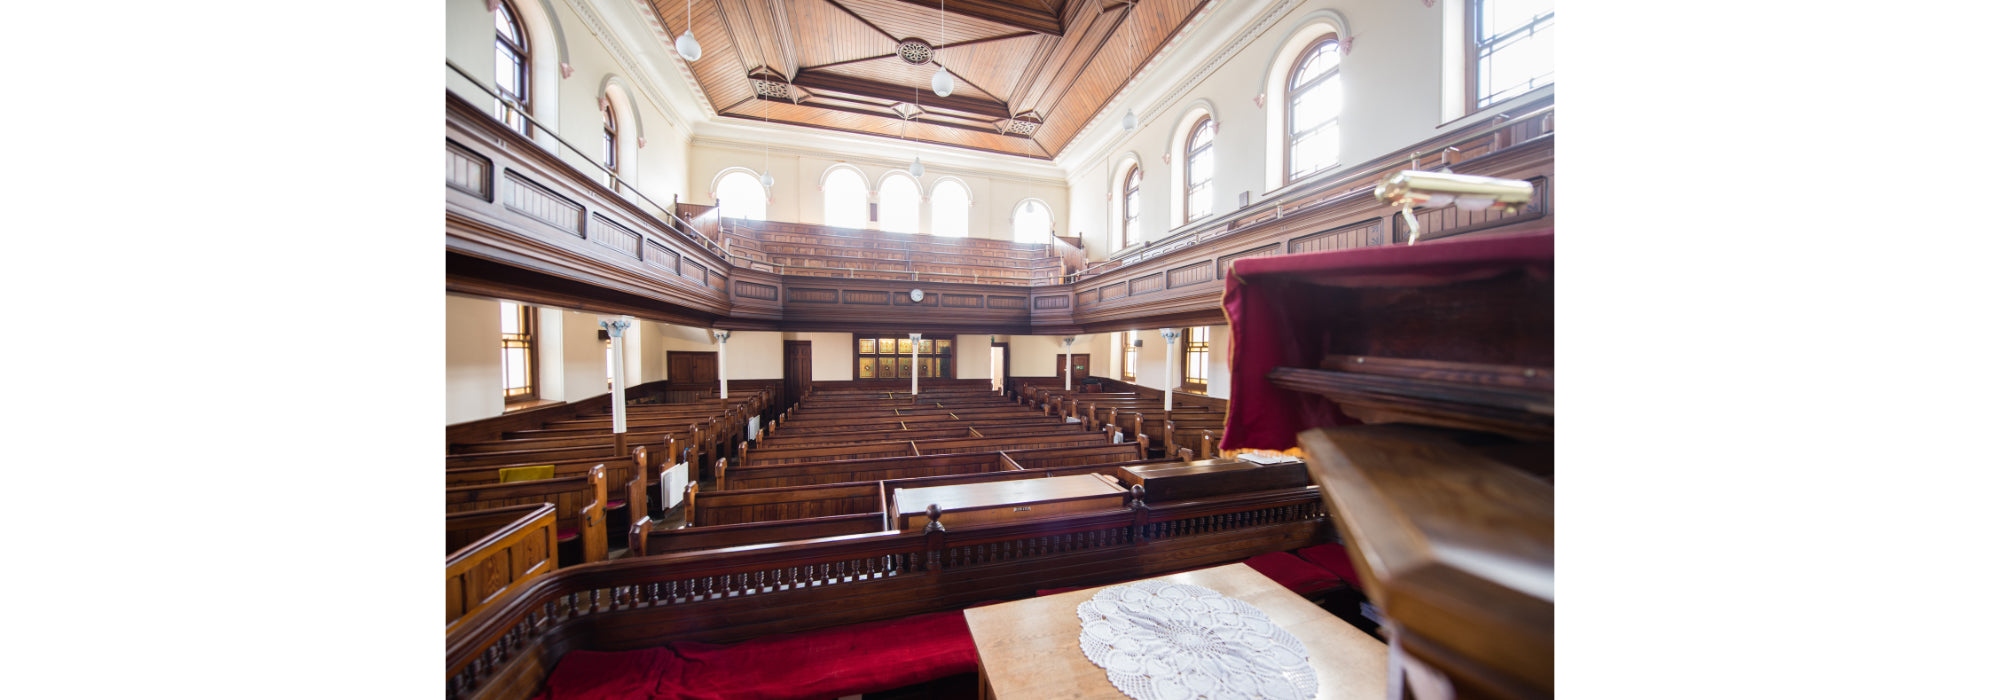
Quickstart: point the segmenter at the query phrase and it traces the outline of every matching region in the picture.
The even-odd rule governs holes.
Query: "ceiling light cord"
[[[1128,63],[1132,64],[1132,78],[1135,82],[1139,72],[1139,67],[1136,63],[1136,55],[1133,42],[1135,29],[1133,23],[1134,2],[1128,2],[1128,8],[1125,20],[1125,28],[1128,38]],[[1122,120],[1123,131],[1130,132],[1135,131],[1137,124],[1137,119],[1135,111],[1128,105],[1128,111]]]
[[[686,18],[687,26],[683,34],[674,42],[676,50],[687,62],[691,63],[699,59],[702,53],[702,49],[692,33],[692,25],[691,4],[692,0],[687,1]]]
[[[947,97],[951,95],[955,87],[955,80],[938,59],[942,50],[934,48],[932,52],[932,60],[938,67],[931,79],[931,86],[934,93],[941,97]],[[945,18],[944,1],[940,0],[940,31],[934,46],[946,44],[945,31]]]

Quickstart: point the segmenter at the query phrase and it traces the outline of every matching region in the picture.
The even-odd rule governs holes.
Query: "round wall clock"
[[[920,289],[912,289],[909,293],[909,297],[913,303],[919,303],[924,299],[925,295],[924,291]]]

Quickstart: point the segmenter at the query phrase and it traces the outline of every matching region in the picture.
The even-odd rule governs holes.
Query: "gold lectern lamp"
[[[1412,211],[1414,207],[1440,208],[1455,205],[1463,209],[1498,209],[1510,214],[1516,212],[1533,195],[1533,186],[1528,181],[1403,169],[1388,176],[1374,189],[1378,200],[1401,208],[1401,214],[1410,229],[1409,244],[1416,243],[1421,233]]]

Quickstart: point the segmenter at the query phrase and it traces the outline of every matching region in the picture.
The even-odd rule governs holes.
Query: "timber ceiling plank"
[[[801,69],[856,60],[895,56],[897,42],[828,0],[788,0],[792,15],[791,22]]]
[[[927,7],[898,0],[832,0],[849,8],[886,32],[900,39],[919,38],[934,46],[1018,33],[1020,28],[986,20],[947,14],[941,31],[939,14],[934,3]]]
[[[963,75],[966,81],[975,85],[1004,102],[1009,102],[1043,42],[1055,43],[1058,38],[1035,35],[1022,35],[1017,37],[939,50],[939,60],[955,74]]]

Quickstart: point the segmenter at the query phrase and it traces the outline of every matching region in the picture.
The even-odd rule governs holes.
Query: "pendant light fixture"
[[[907,127],[909,118],[917,113],[920,109],[921,90],[913,88],[914,104],[916,109],[904,118],[903,126],[905,133],[901,136],[906,138]],[[913,177],[921,178],[925,172],[920,155],[914,157],[908,170]]]
[[[675,47],[680,56],[690,63],[699,59],[703,50],[692,33],[691,0],[687,2],[687,27],[683,34],[675,41]]]
[[[1133,36],[1134,30],[1131,20],[1131,14],[1133,10],[1133,4],[1128,1],[1128,9],[1124,24],[1128,39],[1128,62],[1133,62],[1133,76],[1135,80],[1139,71],[1135,62],[1136,57],[1133,45]],[[1128,107],[1128,111],[1122,120],[1123,131],[1130,132],[1136,129],[1137,123],[1137,117],[1132,108]]]
[[[775,180],[769,172],[769,151],[768,147],[769,139],[768,133],[765,138],[765,165],[764,170],[759,179],[760,183],[767,188],[774,186]],[[768,131],[769,117],[769,103],[768,98],[764,98],[764,117]]]
[[[946,71],[942,64],[936,61],[936,53],[934,49],[932,62],[937,64],[938,68],[931,78],[931,86],[934,93],[941,97],[947,97],[951,95],[955,87],[955,82],[950,73]],[[940,29],[937,41],[940,44],[944,43],[945,21],[944,1],[940,0]]]

